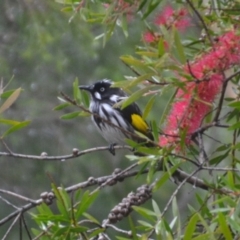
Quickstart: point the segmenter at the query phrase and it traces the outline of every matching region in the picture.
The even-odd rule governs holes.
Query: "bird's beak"
[[[90,92],[91,92],[93,88],[92,85],[80,85],[79,88],[80,90],[84,90]]]

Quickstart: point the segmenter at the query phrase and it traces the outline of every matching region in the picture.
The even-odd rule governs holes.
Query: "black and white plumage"
[[[96,126],[102,136],[106,139],[109,144],[113,144],[124,145],[127,138],[132,139],[138,141],[133,137],[136,130],[148,137],[152,140],[152,135],[149,130],[147,123],[142,119],[142,115],[141,111],[136,103],[133,103],[122,109],[113,106],[120,101],[128,97],[126,93],[120,88],[111,87],[112,83],[110,80],[105,80],[97,81],[95,84],[84,86],[79,86],[80,89],[88,91],[91,95],[91,100],[89,109],[93,113],[92,120]],[[113,125],[119,126],[115,128]],[[108,124],[110,123],[114,125]]]

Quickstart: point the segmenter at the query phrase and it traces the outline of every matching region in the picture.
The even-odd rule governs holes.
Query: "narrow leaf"
[[[238,122],[234,124],[228,128],[228,130],[232,130],[239,129],[240,127],[240,122]]]
[[[174,40],[176,48],[178,53],[179,59],[183,65],[184,64],[186,63],[186,59],[183,46],[182,44],[177,30],[175,28],[174,36]]]
[[[0,108],[0,114],[2,113],[12,105],[16,100],[19,96],[22,89],[20,88],[19,88],[13,92],[7,99]]]
[[[74,99],[77,103],[81,103],[81,100],[79,86],[78,79],[77,77],[73,83],[73,91]]]
[[[64,119],[67,120],[65,119],[70,119],[78,117],[80,113],[79,111],[75,112],[74,112],[63,115],[59,118]]]
[[[10,134],[11,133],[12,133],[23,128],[27,126],[31,121],[25,121],[23,122],[22,122],[13,126],[6,131],[2,136],[2,138],[3,138]]]
[[[76,214],[76,218],[79,218],[90,206],[95,200],[97,198],[98,194],[98,192],[95,192],[91,194],[90,195],[89,191],[85,191],[83,195],[80,203],[77,210]]]
[[[185,231],[183,240],[191,240],[194,232],[195,232],[196,224],[198,220],[198,216],[195,214],[194,214],[189,221]]]
[[[154,222],[155,220],[155,218],[156,214],[154,212],[142,207],[134,206],[132,206],[132,208],[146,219],[150,220],[148,221]]]
[[[4,92],[0,95],[1,100],[2,99],[5,99],[9,97],[15,90],[9,90]]]
[[[137,91],[134,93],[128,98],[122,102],[121,107],[122,109],[134,102],[138,99],[145,93],[150,89],[151,89],[152,86],[147,86],[149,87],[146,87]]]
[[[134,224],[132,219],[130,215],[128,218],[131,231],[132,235],[131,233],[132,236],[132,238],[133,240],[137,240],[140,238],[137,237],[136,228],[135,224]]]
[[[6,119],[0,119],[0,123],[10,125],[16,125],[20,123],[20,122],[12,120]]]
[[[71,105],[70,103],[63,103],[59,105],[54,108],[53,110],[58,111],[56,110],[61,110]]]
[[[177,164],[164,173],[161,178],[157,181],[153,189],[153,192],[157,191],[172,175],[178,168],[181,163],[179,163]]]
[[[218,219],[220,226],[221,231],[225,237],[225,239],[233,239],[233,237],[230,230],[228,225],[226,221],[226,217],[220,212],[218,214]]]
[[[153,105],[155,101],[156,96],[154,96],[150,98],[143,112],[143,119],[146,119],[149,113],[152,109]]]

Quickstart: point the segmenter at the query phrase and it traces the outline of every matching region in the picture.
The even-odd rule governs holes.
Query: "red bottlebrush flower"
[[[154,43],[158,43],[159,41],[162,37],[162,36],[155,32],[147,31],[149,32],[145,32],[142,37],[144,42],[150,44]],[[164,49],[167,50],[169,49],[169,47],[168,43],[164,40],[163,45],[164,43]]]
[[[179,139],[179,130],[187,130],[187,136],[185,140],[186,143],[191,143],[191,134],[195,132],[201,125],[206,115],[210,112],[212,103],[219,92],[220,92],[224,79],[223,71],[227,70],[234,65],[240,64],[240,36],[236,35],[234,31],[230,31],[219,37],[218,41],[209,52],[201,56],[192,63],[192,64],[185,66],[185,72],[193,77],[195,81],[189,82],[185,79],[181,80],[186,82],[184,89],[178,89],[176,96],[176,101],[173,103],[172,108],[168,117],[164,131],[166,135],[159,137],[159,146],[165,146],[173,144],[178,145]]]
[[[171,17],[173,16],[174,12],[173,8],[171,8],[173,7],[169,5],[165,7],[162,12],[158,15],[157,16],[154,22],[157,25],[166,25]]]
[[[157,41],[158,39],[158,38],[153,32],[147,31],[149,32],[145,32],[143,35],[143,41],[147,43],[151,43]]]
[[[174,26],[179,30],[185,30],[190,24],[189,18],[187,16],[188,13],[187,13],[186,9],[183,9],[175,10],[171,7],[173,6],[167,5],[160,14],[158,14],[154,22],[157,25],[163,25],[167,28]]]

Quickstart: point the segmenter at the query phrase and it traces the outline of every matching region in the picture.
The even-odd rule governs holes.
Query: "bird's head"
[[[116,103],[116,101],[114,98],[120,94],[121,90],[120,88],[111,88],[112,82],[109,80],[106,79],[102,80],[90,85],[86,85],[80,86],[78,87],[82,90],[88,91],[91,95],[92,99],[96,101],[106,100],[110,100],[114,102],[114,99]]]

